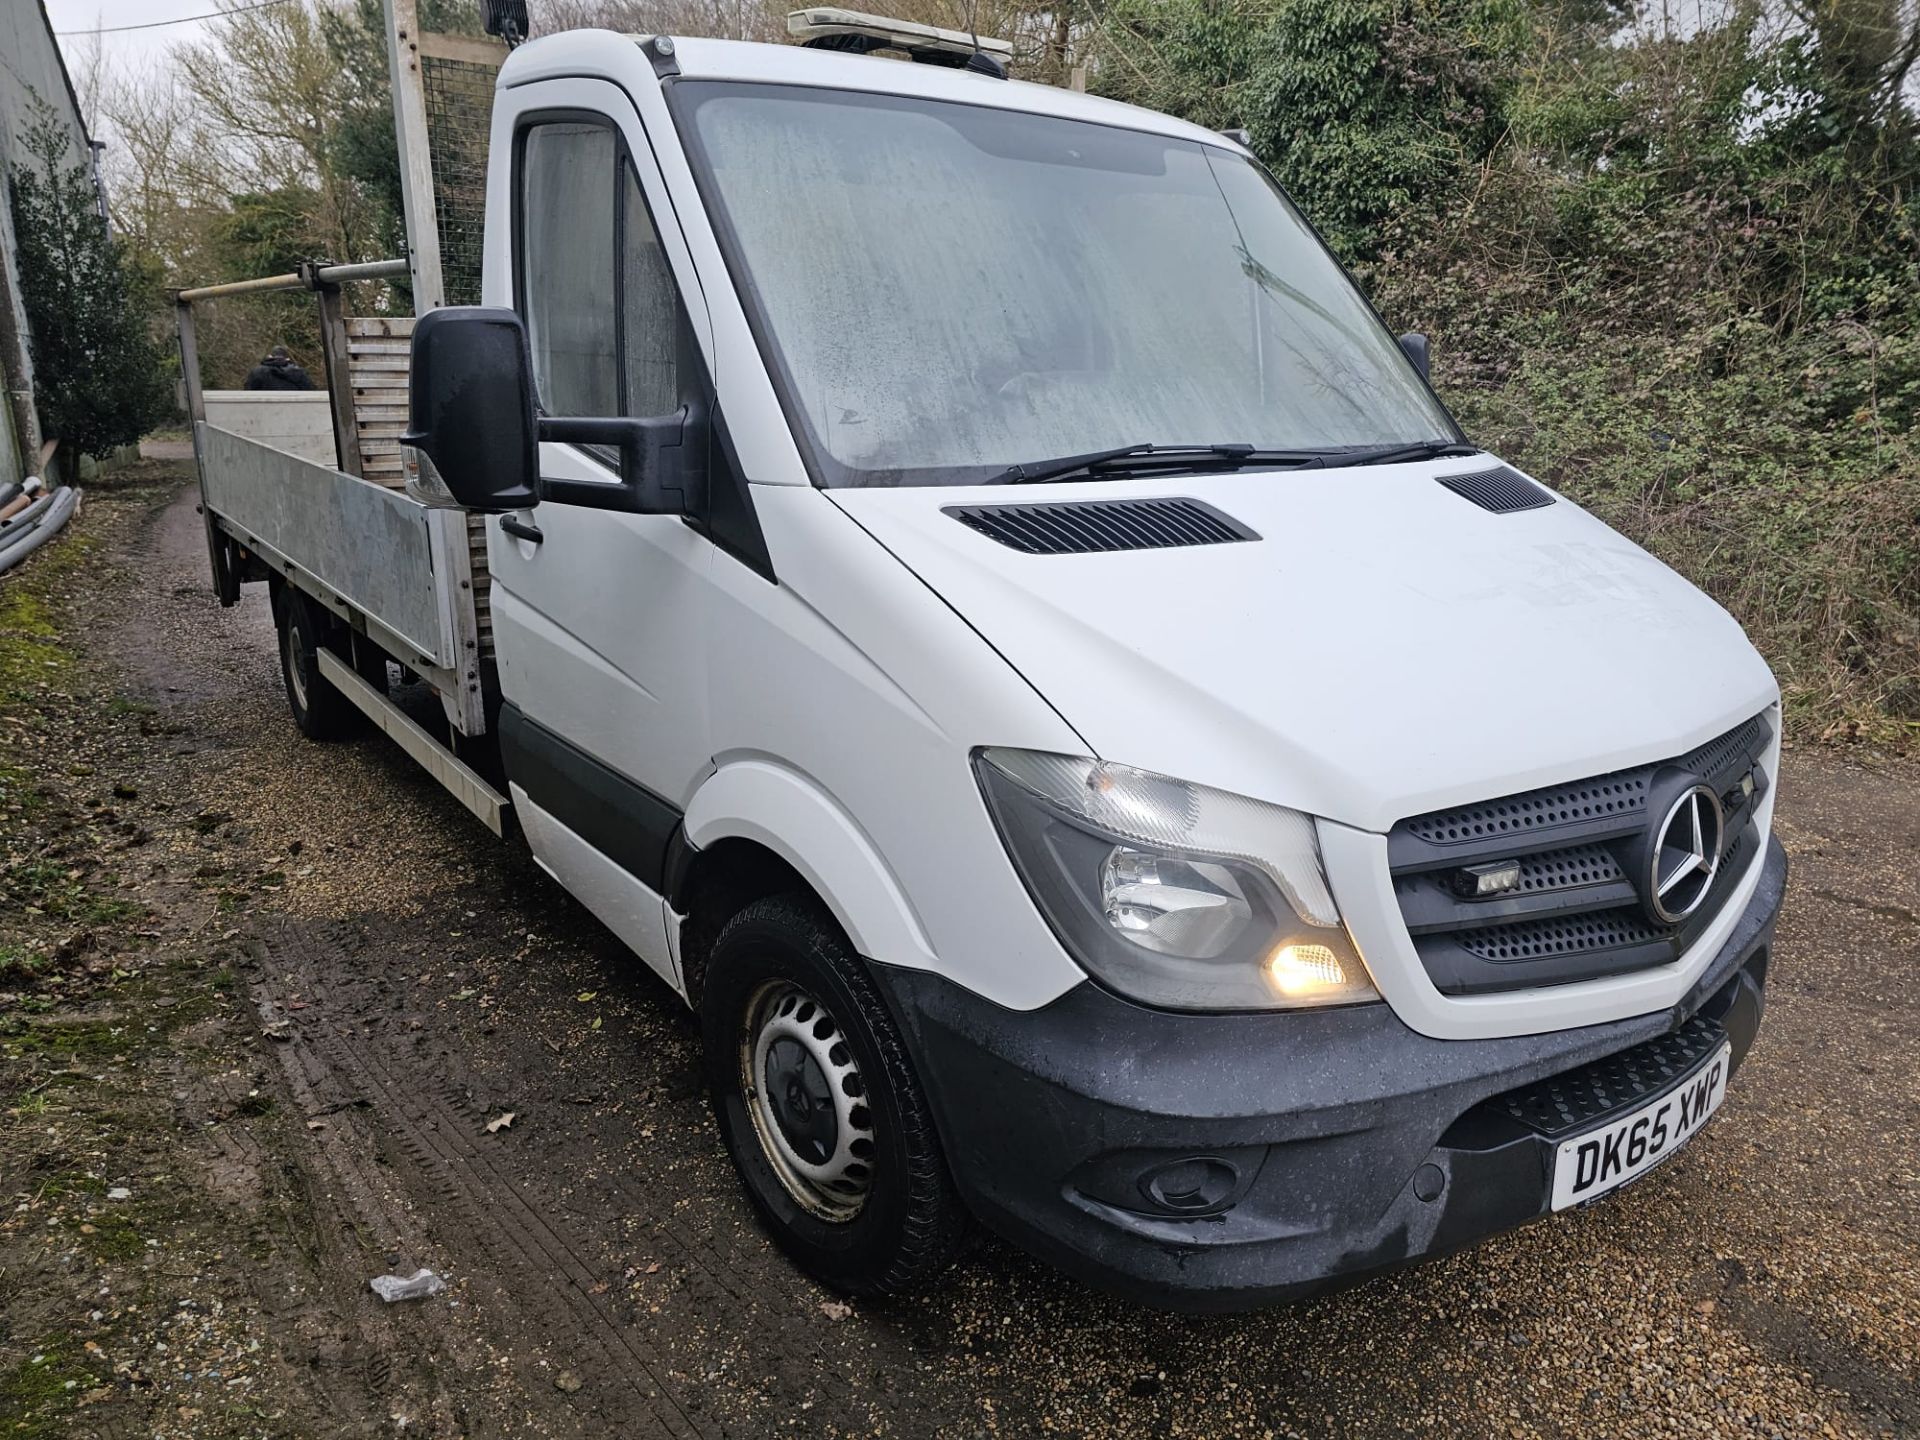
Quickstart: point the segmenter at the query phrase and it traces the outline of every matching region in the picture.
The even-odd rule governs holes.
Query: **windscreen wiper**
[[[1265,450],[1249,444],[1231,443],[1208,445],[1155,445],[1146,443],[1014,465],[984,483],[1036,483],[1081,474],[1134,474],[1164,470],[1229,470],[1255,464],[1303,468],[1324,466],[1329,458],[1322,452],[1299,450]]]
[[[1482,453],[1479,447],[1462,443],[1430,441],[1328,454],[1327,460],[1331,466],[1353,466],[1409,462],[1447,457],[1476,455]]]

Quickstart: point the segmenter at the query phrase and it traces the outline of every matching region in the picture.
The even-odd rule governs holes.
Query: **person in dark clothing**
[[[266,357],[247,374],[243,388],[250,391],[275,390],[311,391],[316,388],[313,381],[302,367],[293,361],[285,347],[276,345]]]

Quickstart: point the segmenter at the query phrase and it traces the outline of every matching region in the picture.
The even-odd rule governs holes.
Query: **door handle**
[[[500,522],[502,531],[535,544],[543,543],[544,538],[543,532],[535,525],[530,522],[522,521],[515,516],[510,514],[502,516]]]

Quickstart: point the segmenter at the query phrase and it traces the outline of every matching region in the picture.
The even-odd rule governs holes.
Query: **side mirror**
[[[417,320],[411,341],[409,426],[400,440],[416,449],[463,509],[501,513],[537,504],[537,430],[529,350],[523,325],[513,310],[493,307],[448,307],[428,312]]]
[[[1415,332],[1401,335],[1398,342],[1401,348],[1423,378],[1431,381],[1429,343],[1425,334]]]
[[[445,307],[418,318],[412,340],[409,426],[401,441],[419,450],[463,509],[493,513],[529,508],[543,501],[636,513],[697,515],[704,504],[708,429],[705,406],[689,405],[668,416],[587,418],[539,416],[535,402],[530,350],[523,322],[514,310],[494,307]],[[537,447],[541,441],[610,447],[619,454],[619,483],[540,478]]]

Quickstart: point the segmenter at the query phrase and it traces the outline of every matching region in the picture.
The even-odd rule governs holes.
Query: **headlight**
[[[1124,995],[1148,1004],[1185,1009],[1277,1008],[1351,1003],[1379,999],[1341,922],[1323,873],[1312,819],[1294,810],[1128,767],[1040,752],[988,748],[978,753],[976,766],[985,797],[1021,877],[1062,942],[1090,973]]]

